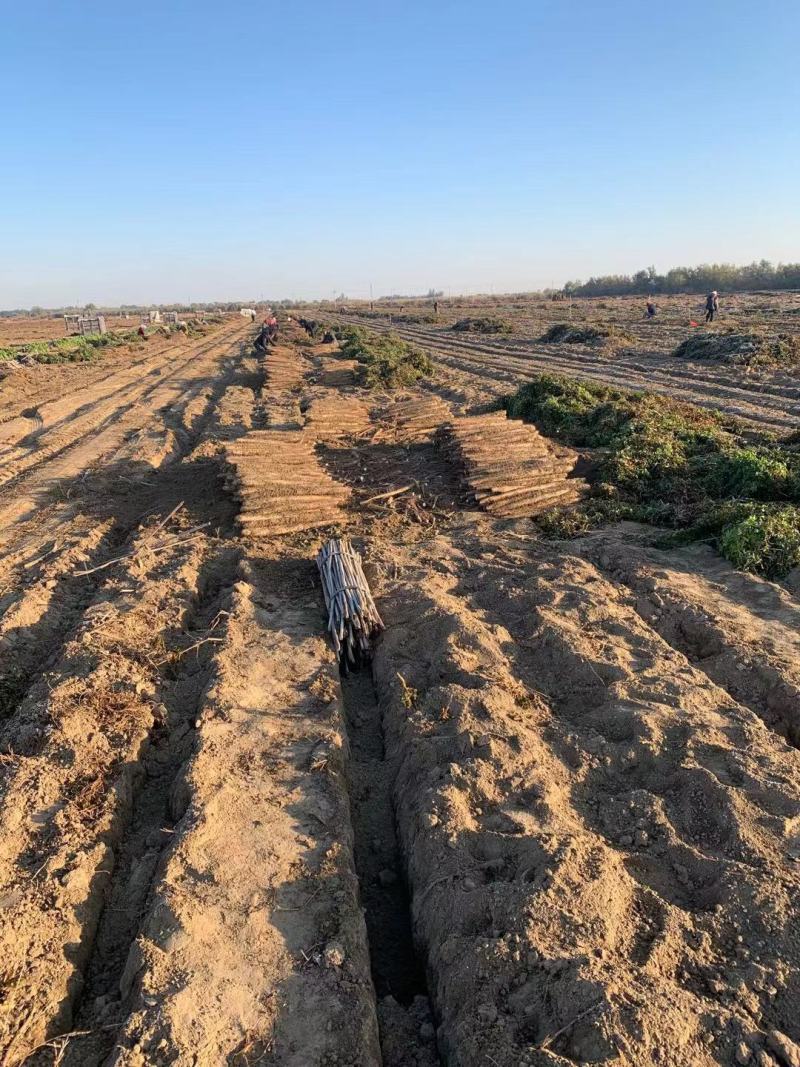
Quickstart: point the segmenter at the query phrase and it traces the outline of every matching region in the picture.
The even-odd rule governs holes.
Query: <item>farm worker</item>
[[[256,314],[255,310],[251,310],[251,322],[254,322],[256,318]]]
[[[268,337],[270,341],[276,341],[278,334],[278,322],[276,317],[273,313],[267,321],[268,333]]]
[[[144,325],[140,325],[137,331],[137,333],[140,337],[145,338],[146,335]]]
[[[646,306],[646,317],[651,320],[656,314],[656,308],[652,298],[648,300]]]
[[[264,321],[255,339],[255,348],[262,351],[266,351],[269,333],[267,320]]]
[[[714,317],[718,310],[718,294],[716,290],[707,295],[705,307],[706,308],[705,321],[707,322],[713,322]]]
[[[438,316],[439,309],[439,305],[438,300],[434,300],[433,307],[435,316]]]

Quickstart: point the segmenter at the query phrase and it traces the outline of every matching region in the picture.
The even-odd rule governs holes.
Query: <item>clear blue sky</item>
[[[408,2],[150,2],[5,0],[1,6],[0,108],[0,307],[96,302],[232,299],[250,296],[358,296],[441,288],[455,292],[524,290],[598,273],[717,260],[800,260],[800,5],[790,0],[636,3],[619,0]]]

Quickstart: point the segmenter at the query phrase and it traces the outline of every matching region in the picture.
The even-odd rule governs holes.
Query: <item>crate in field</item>
[[[161,312],[158,310],[150,310],[141,314],[140,325],[147,325],[161,322]]]
[[[167,311],[162,314],[162,318],[164,323],[170,325],[176,325],[179,321],[179,317],[178,312],[174,311]]]
[[[65,329],[68,335],[80,334],[79,324],[81,316],[77,314],[64,314]]]
[[[106,334],[107,330],[105,319],[103,315],[96,316],[80,317],[78,320],[78,327],[77,332],[82,335]]]

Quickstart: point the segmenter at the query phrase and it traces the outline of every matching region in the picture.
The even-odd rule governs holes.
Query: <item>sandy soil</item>
[[[479,406],[521,373],[507,352],[490,368],[486,351],[431,340],[440,376],[402,398],[363,394],[348,363],[289,327],[281,343],[285,380],[249,351],[250,325],[232,321],[200,341],[152,347],[84,368],[53,367],[0,382],[0,820],[0,1062],[6,1067],[334,1065],[408,1067],[598,1063],[791,1067],[800,1061],[798,906],[800,883],[800,607],[790,589],[737,573],[706,548],[656,552],[646,529],[623,525],[565,545],[541,542],[528,519],[500,520],[474,509],[469,485],[410,401],[433,395],[456,415]],[[228,445],[281,426],[315,437],[319,467],[351,491],[338,528],[355,538],[386,626],[371,668],[341,678],[329,644],[313,555],[328,532],[315,528],[268,539],[242,529],[239,501],[226,489]],[[776,424],[792,410],[773,392],[756,407]],[[335,402],[344,396],[359,417],[336,431]],[[687,387],[712,404],[720,397],[695,376]]]

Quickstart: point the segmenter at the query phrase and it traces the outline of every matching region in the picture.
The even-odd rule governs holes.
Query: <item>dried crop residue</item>
[[[440,1022],[439,1043],[446,1060],[461,1064],[591,1062],[695,1064],[732,1063],[740,1041],[755,1053],[771,1028],[792,1032],[800,969],[794,934],[800,876],[791,857],[800,843],[799,755],[652,631],[618,590],[585,561],[543,548],[522,551],[506,544],[492,552],[476,537],[469,554],[442,538],[432,546],[428,568],[417,560],[378,607],[390,624],[375,658],[390,757],[398,766],[395,799],[418,933],[433,980],[431,990]]]

